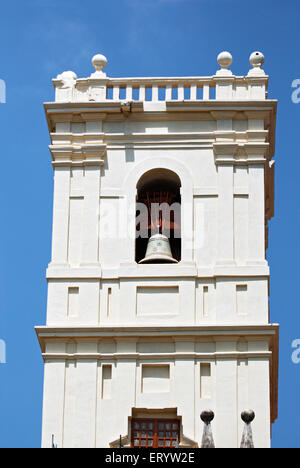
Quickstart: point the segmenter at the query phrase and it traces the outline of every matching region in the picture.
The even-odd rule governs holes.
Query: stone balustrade
[[[56,102],[129,102],[133,101],[157,103],[161,102],[180,101],[188,102],[218,100],[222,101],[227,100],[243,101],[248,100],[266,100],[266,91],[268,83],[268,77],[261,68],[264,62],[264,56],[259,52],[254,52],[250,57],[250,62],[253,67],[246,76],[235,76],[229,69],[232,62],[231,54],[223,52],[217,57],[220,68],[214,76],[198,77],[160,77],[110,78],[103,72],[108,60],[102,55],[97,55],[93,58],[92,63],[96,70],[90,77],[78,79],[74,72],[66,71],[53,80],[56,93]]]

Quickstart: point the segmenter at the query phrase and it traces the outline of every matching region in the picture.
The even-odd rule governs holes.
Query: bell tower
[[[240,413],[251,415],[253,435],[254,447],[270,447],[270,428],[277,414],[278,325],[269,323],[268,289],[269,269],[265,254],[268,240],[267,222],[273,215],[274,191],[274,142],[277,102],[267,96],[268,77],[263,70],[264,56],[258,51],[250,56],[251,70],[244,76],[234,75],[231,70],[232,57],[227,51],[218,56],[219,69],[214,76],[181,77],[109,78],[104,71],[108,59],[98,54],[92,60],[95,71],[86,79],[68,70],[54,79],[55,101],[44,105],[51,139],[50,149],[54,173],[53,233],[52,258],[47,270],[48,291],[47,324],[36,328],[45,363],[42,447],[50,447],[53,441],[60,448],[95,447],[130,447],[197,447],[201,445],[203,425],[199,415],[210,427],[216,448],[240,447],[243,429]]]

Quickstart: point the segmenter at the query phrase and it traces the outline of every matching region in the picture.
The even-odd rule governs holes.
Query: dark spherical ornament
[[[209,424],[214,418],[214,412],[211,410],[204,410],[201,414],[200,416],[202,421],[207,424]]]
[[[247,424],[250,424],[255,418],[255,412],[252,410],[246,410],[241,413],[241,417],[243,421]]]

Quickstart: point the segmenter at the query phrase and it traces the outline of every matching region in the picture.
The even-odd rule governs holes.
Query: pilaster
[[[68,236],[69,226],[70,182],[70,167],[65,166],[63,167],[56,167],[54,177],[54,192],[53,213],[52,256],[52,264],[56,266],[66,266],[68,262]]]
[[[55,435],[55,443],[61,449],[63,442],[63,427],[64,415],[65,393],[65,362],[64,358],[59,360],[46,360],[44,368],[44,374],[43,419],[42,442],[42,448],[51,448],[52,435]]]
[[[248,265],[265,263],[265,176],[265,170],[266,154],[268,150],[268,145],[245,145],[245,150],[249,163],[248,169],[249,177],[249,244]]]
[[[237,144],[215,143],[214,148],[215,155],[217,162],[219,195],[218,200],[218,257],[217,264],[225,265],[234,263],[234,205],[233,201],[234,185],[234,175],[233,171],[234,155],[237,149]]]
[[[99,227],[100,205],[100,188],[101,180],[100,173],[101,169],[99,165],[97,165],[85,166],[84,177],[84,196],[83,219],[83,232],[82,255],[82,259],[81,266],[96,266],[99,262]]]

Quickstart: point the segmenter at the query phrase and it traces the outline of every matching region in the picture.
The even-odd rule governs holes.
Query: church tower
[[[268,300],[269,270],[265,255],[268,238],[267,222],[273,216],[275,123],[277,102],[267,98],[268,77],[263,70],[264,56],[258,51],[250,56],[251,69],[246,76],[235,76],[230,69],[233,58],[227,51],[218,56],[219,69],[214,76],[184,77],[109,78],[104,71],[108,60],[101,54],[93,58],[94,71],[89,78],[78,78],[73,71],[64,72],[54,80],[55,102],[44,104],[50,134],[54,176],[53,233],[52,258],[47,271],[48,290],[47,325],[36,328],[45,363],[42,446],[50,448],[53,436],[58,447],[118,447],[121,441],[124,447],[199,447],[204,427],[199,415],[208,408],[215,413],[212,430],[216,448],[240,447],[243,428],[241,411],[252,409],[256,416],[252,424],[255,447],[270,447],[270,427],[277,415],[278,325],[270,324]]]

